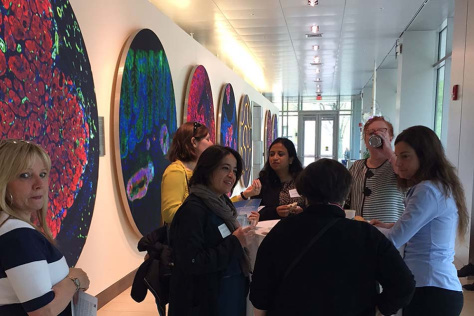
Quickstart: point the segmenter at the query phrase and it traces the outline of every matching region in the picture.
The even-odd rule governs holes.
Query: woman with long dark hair
[[[372,221],[375,225],[389,228],[387,236],[398,249],[406,243],[404,259],[415,277],[416,283],[416,290],[412,301],[404,310],[404,315],[459,315],[463,306],[463,296],[461,287],[454,264],[455,244],[456,235],[462,240],[467,230],[467,226],[469,221],[463,188],[454,168],[446,157],[441,143],[436,134],[429,128],[422,126],[413,126],[403,131],[397,138],[395,142],[395,151],[397,158],[399,185],[402,189],[408,189],[405,202],[405,210],[401,218],[394,224],[383,224],[379,221]]]
[[[297,156],[296,150],[292,141],[286,138],[277,138],[270,144],[268,157],[263,169],[260,172],[257,184],[261,186],[260,194],[253,196],[241,196],[245,198],[258,198],[262,199],[261,204],[264,208],[260,210],[260,221],[278,219],[284,218],[290,215],[300,213],[303,209],[305,200],[296,193],[295,182],[296,178],[303,169],[302,165]],[[255,186],[254,182],[251,186]],[[244,194],[248,193],[245,190]]]

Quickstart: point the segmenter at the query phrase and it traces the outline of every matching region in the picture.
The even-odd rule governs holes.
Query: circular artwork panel
[[[98,177],[99,150],[98,119],[92,72],[82,34],[69,1],[37,1],[20,0],[16,1],[1,1],[0,8],[0,114],[1,119],[0,138],[22,139],[35,142],[45,148],[51,158],[52,164],[49,187],[49,207],[47,217],[47,222],[60,250],[71,267],[75,265],[83,249],[88,233],[95,203]]]
[[[264,147],[265,152],[265,156],[267,159],[269,148],[270,146],[273,141],[273,133],[272,116],[270,110],[265,111],[264,132],[264,143],[265,149]]]
[[[205,125],[209,129],[210,139],[215,145],[216,141],[216,134],[213,99],[209,78],[206,69],[201,64],[193,68],[189,77],[184,105],[183,116],[183,122],[191,122],[195,121]]]
[[[237,125],[236,104],[233,90],[232,85],[229,83],[223,87],[221,94],[220,105],[218,115],[218,137],[220,145],[230,147],[236,150],[238,149],[237,138],[238,138]]]
[[[238,144],[239,152],[242,157],[243,161],[243,170],[241,179],[241,183],[245,188],[250,184],[252,161],[252,109],[250,104],[250,100],[248,95],[244,95],[241,100],[240,108],[239,113],[239,131]]]
[[[169,164],[166,155],[170,147],[171,137],[177,130],[175,98],[171,74],[166,54],[160,41],[154,32],[148,29],[143,29],[130,37],[123,49],[119,69],[123,69],[123,74],[118,73],[116,87],[116,92],[120,91],[120,95],[115,98],[115,122],[116,162],[117,166],[120,191],[125,210],[134,229],[140,235],[145,235],[159,227],[161,220],[161,182],[164,171]]]
[[[272,124],[273,128],[272,133],[272,143],[277,137],[278,139],[278,119],[277,114],[273,114],[272,119]]]

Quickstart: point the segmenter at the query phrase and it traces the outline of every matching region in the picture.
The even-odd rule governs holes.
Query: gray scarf
[[[190,187],[190,194],[194,194],[199,197],[208,208],[210,210],[215,214],[222,219],[231,232],[235,232],[234,231],[241,226],[237,220],[237,213],[236,209],[230,199],[224,194],[220,196],[216,195],[216,193],[206,186],[201,184],[195,184]],[[244,276],[248,276],[250,269],[250,260],[248,254],[248,250],[244,247],[244,256],[240,263]]]
[[[224,194],[219,196],[206,186],[201,184],[196,184],[190,187],[190,192],[201,198],[205,205],[214,213],[223,220],[228,227],[232,232],[236,230],[240,225],[237,220],[237,212],[233,204],[228,197]]]

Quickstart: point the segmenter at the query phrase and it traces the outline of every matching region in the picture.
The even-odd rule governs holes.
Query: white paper
[[[296,189],[293,189],[289,190],[290,199],[291,198],[296,198],[300,197],[300,196]]]
[[[220,225],[219,224],[218,228],[220,232],[222,237],[224,238],[230,235],[231,233],[229,229],[228,228],[225,223]]]
[[[72,316],[97,316],[97,311],[98,299],[95,297],[82,291],[79,291],[79,296],[77,304],[72,303]]]

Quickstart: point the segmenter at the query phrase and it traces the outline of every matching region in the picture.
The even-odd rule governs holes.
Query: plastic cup
[[[344,216],[348,219],[354,219],[356,212],[355,210],[345,210],[344,209],[345,213],[346,216]]]

